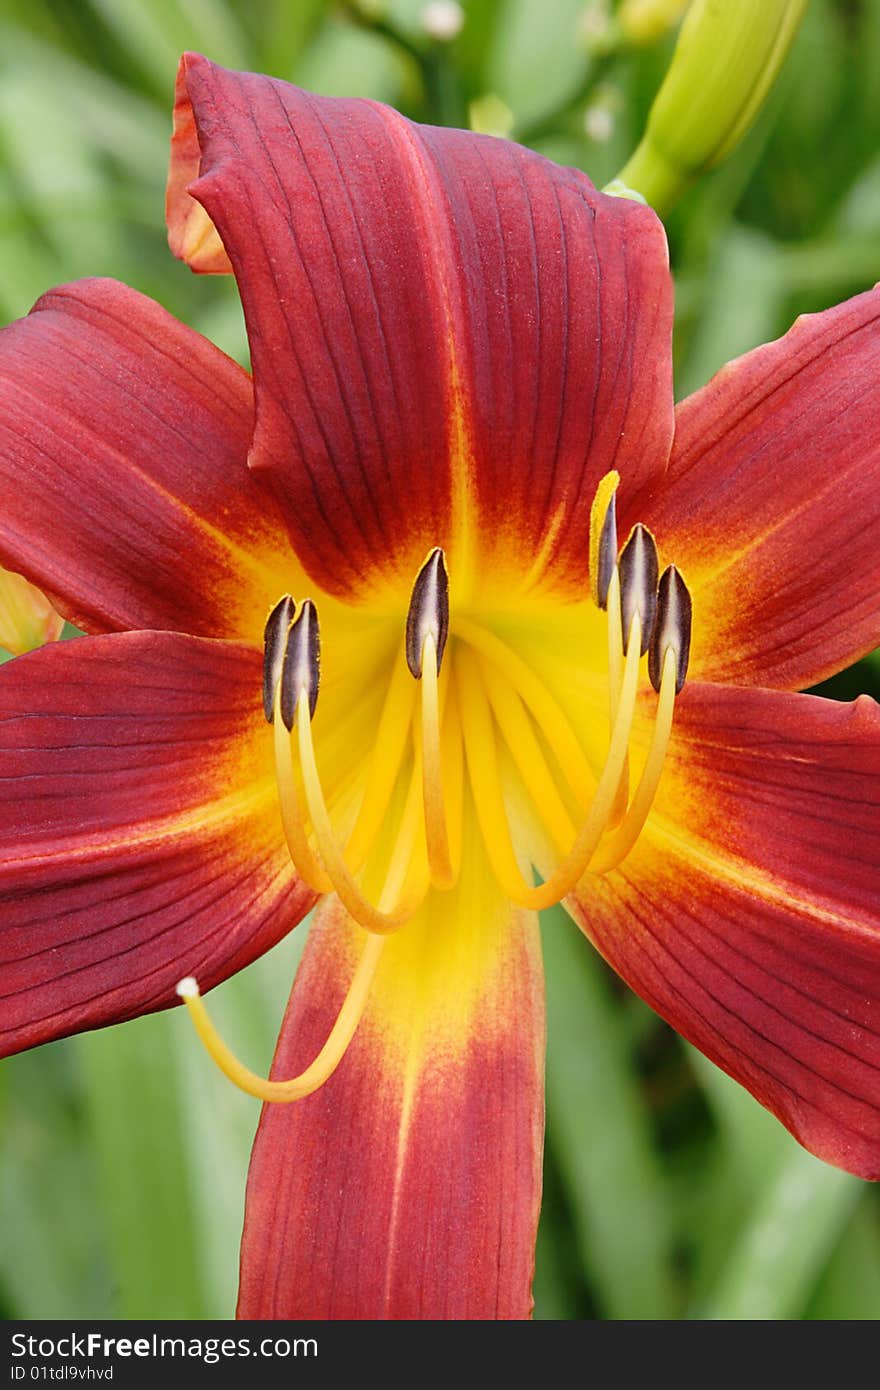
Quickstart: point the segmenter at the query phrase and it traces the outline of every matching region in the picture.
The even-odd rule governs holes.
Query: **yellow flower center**
[[[270,615],[265,631],[264,705],[273,733],[279,803],[290,856],[299,877],[318,893],[333,892],[367,935],[365,949],[334,1028],[317,1059],[301,1076],[286,1082],[267,1082],[239,1064],[213,1029],[194,980],[183,980],[178,988],[211,1055],[236,1084],[265,1100],[293,1100],[318,1088],[340,1062],[366,1005],[383,942],[415,916],[429,891],[449,891],[459,879],[466,778],[489,865],[505,896],[524,909],[543,910],[574,892],[589,875],[608,873],[627,857],[641,833],[657,792],[669,742],[675,698],[685,681],[692,609],[687,588],[672,565],[658,578],[657,549],[649,532],[638,524],[618,555],[615,504],[618,475],[603,477],[592,506],[590,532],[591,600],[606,616],[609,733],[600,766],[594,767],[560,702],[528,661],[497,633],[469,614],[451,612],[444,552],[435,547],[417,575],[382,706],[363,797],[343,845],[328,806],[312,730],[320,686],[320,640],[315,603],[282,598]],[[509,806],[523,806],[557,853],[558,862],[538,885],[524,874],[510,819]],[[641,666],[645,654],[651,684],[657,693],[650,744],[634,791],[630,796],[630,753]],[[386,833],[389,817],[396,823],[393,838]],[[403,808],[391,818],[392,803]]]

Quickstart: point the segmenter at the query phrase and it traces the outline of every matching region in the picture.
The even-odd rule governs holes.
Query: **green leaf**
[[[856,1320],[875,1321],[880,1311],[880,1205],[876,1188],[870,1187],[862,1190],[852,1217],[820,1278],[815,1294],[808,1307],[806,1317],[813,1320]]]
[[[498,94],[514,113],[518,125],[529,125],[563,106],[582,84],[591,62],[582,29],[585,13],[584,0],[559,0],[551,7],[535,4],[533,0],[502,0],[494,29],[492,49],[488,57],[486,76],[488,89]]]
[[[676,394],[679,399],[695,390],[728,361],[775,336],[786,285],[780,273],[781,250],[771,239],[762,234],[733,224],[717,243],[701,288],[701,315],[676,386]]]
[[[824,1164],[792,1143],[792,1149],[781,1167],[769,1175],[746,1222],[732,1248],[717,1283],[697,1314],[707,1320],[784,1320],[802,1317],[819,1275],[851,1217],[862,1187],[858,1179]]]
[[[76,1048],[85,1085],[85,1099],[91,1135],[99,1170],[113,1263],[115,1304],[113,1316],[125,1319],[200,1318],[206,1313],[197,1278],[191,1187],[181,1130],[180,1090],[174,1064],[172,1021],[160,1013],[108,1030],[84,1034],[76,1040]]]
[[[611,997],[602,963],[561,907],[542,915],[548,998],[548,1063],[547,1096],[548,1128],[559,1169],[568,1196],[583,1258],[591,1274],[597,1298],[605,1317],[663,1319],[671,1315],[672,1306],[667,1267],[670,1244],[662,1174],[654,1153],[646,1109],[637,1083],[635,1063],[629,1044],[629,1029]]]
[[[260,1102],[236,1089],[206,1055],[183,1010],[176,1010],[170,1020],[183,1117],[182,1128],[193,1197],[192,1208],[197,1267],[210,1318],[233,1317],[238,1281],[238,1255],[250,1152],[261,1110]],[[256,1071],[268,1075],[286,1004],[309,929],[306,921],[271,952],[210,994],[211,1012],[222,1035],[237,1054]]]
[[[66,1040],[1,1062],[3,1100],[0,1127],[0,1279],[10,1316],[26,1319],[80,1319],[112,1316],[111,1283],[101,1189],[85,1133],[84,1117],[73,1067],[75,1043]]]

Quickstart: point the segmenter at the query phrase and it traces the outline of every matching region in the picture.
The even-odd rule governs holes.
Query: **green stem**
[[[617,177],[620,182],[641,195],[662,219],[693,183],[695,176],[668,161],[646,135]]]

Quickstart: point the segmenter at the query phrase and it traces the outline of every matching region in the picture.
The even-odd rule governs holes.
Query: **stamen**
[[[406,656],[410,671],[417,680],[421,677],[425,644],[429,636],[433,639],[437,673],[440,670],[449,628],[448,578],[443,550],[436,546],[423,565],[414,583],[406,622]]]
[[[283,721],[288,731],[292,729],[301,694],[305,693],[309,708],[309,717],[313,719],[318,697],[320,673],[320,636],[316,610],[312,601],[308,598],[302,604],[295,620],[289,628],[280,679],[281,698],[280,707]]]
[[[689,657],[692,623],[692,600],[688,589],[675,566],[669,566],[661,576],[658,593],[658,616],[648,655],[648,666],[649,676],[654,689],[659,691],[667,651],[675,652],[676,668],[676,693],[680,693],[685,681]]]
[[[623,626],[617,553],[618,545],[616,519],[616,491],[620,480],[618,472],[612,470],[600,480],[591,509],[590,526],[589,573],[593,600],[600,609],[608,607],[608,628],[609,725],[612,732],[616,718],[621,680],[623,648]],[[629,787],[628,758],[624,764],[611,819],[616,824],[625,812]]]
[[[295,605],[290,595],[285,595],[276,604],[269,615],[264,631],[263,703],[266,720],[271,723],[274,717],[276,692],[279,683],[286,647],[288,632],[294,616]]]
[[[281,684],[276,687],[274,711],[274,745],[276,776],[282,822],[290,856],[299,877],[317,893],[332,891],[333,885],[313,853],[307,838],[293,764],[291,743],[281,712]]]
[[[427,893],[429,880],[426,873],[405,892],[403,898],[392,911],[384,911],[374,905],[364,896],[355,882],[335,839],[317,767],[308,714],[308,691],[302,689],[296,711],[299,753],[306,800],[318,847],[325,869],[333,887],[349,914],[368,931],[383,934],[396,930],[414,915]]]
[[[432,884],[441,889],[451,888],[453,879],[445,812],[441,747],[441,721],[438,677],[449,628],[448,577],[443,549],[435,547],[422,567],[414,584],[407,616],[405,646],[407,663],[412,676],[422,681],[421,704],[421,730],[423,765],[423,799],[427,848]]]
[[[295,605],[288,594],[280,600],[271,611],[264,632],[263,702],[267,719],[274,726],[274,747],[276,774],[282,823],[291,859],[300,879],[318,893],[329,891],[332,885],[311,850],[306,834],[296,783],[287,728],[283,712],[282,675],[289,649]]]
[[[607,826],[612,810],[628,745],[635,708],[641,640],[639,612],[632,616],[618,714],[608,753],[590,810],[566,859],[540,887],[528,886],[520,873],[510,835],[488,702],[473,655],[465,650],[458,655],[457,672],[460,682],[461,707],[465,749],[478,821],[493,871],[508,898],[535,911],[551,906],[572,890],[583,876]]]
[[[614,469],[601,478],[591,507],[589,545],[589,572],[592,601],[601,609],[605,609],[608,599],[609,586],[617,563],[616,492],[621,476]]]
[[[688,589],[675,567],[670,565],[664,572],[659,584],[657,620],[648,655],[649,674],[652,684],[659,694],[655,723],[648,755],[633,800],[619,829],[600,849],[590,868],[592,872],[605,873],[622,862],[634,846],[644,826],[656,796],[666,756],[672,726],[675,696],[681,691],[685,680],[691,636],[692,604]]]
[[[175,990],[186,1006],[191,1020],[208,1053],[228,1078],[243,1091],[264,1101],[286,1103],[300,1099],[314,1092],[327,1081],[342,1060],[363,1015],[384,944],[384,937],[368,936],[364,948],[347,993],[328,1038],[313,1062],[300,1075],[285,1081],[266,1080],[242,1064],[216,1031],[200,995],[197,981],[190,976],[179,982]]]
[[[635,794],[624,819],[618,830],[602,845],[590,867],[590,872],[604,874],[622,862],[630,852],[640,835],[652,806],[659,784],[670,737],[676,691],[676,653],[672,647],[667,647],[664,658],[656,718],[648,755]]]
[[[615,559],[608,590],[607,599],[608,623],[607,627],[608,643],[609,722],[609,737],[613,732],[618,708],[622,676],[623,642],[623,631],[620,592],[620,573]],[[612,826],[617,825],[624,815],[629,794],[629,759],[626,755],[609,822]]]
[[[317,769],[311,733],[311,721],[317,700],[319,680],[320,629],[314,604],[308,599],[288,631],[281,673],[275,692],[275,741],[276,771],[282,820],[291,858],[300,877],[317,892],[337,891],[348,912],[368,930],[378,933],[391,931],[413,916],[428,886],[420,881],[409,885],[403,899],[390,914],[375,907],[362,895],[335,839]],[[410,725],[411,696],[406,705],[406,718],[396,757],[390,760],[390,771],[378,772],[379,763],[375,760],[366,794],[378,783],[380,794],[378,805],[371,802],[365,814],[360,814],[355,829],[359,838],[355,849],[366,857],[387,806],[397,778]],[[288,732],[298,726],[301,768],[304,774],[304,794],[323,865],[309,845]],[[401,682],[392,677],[383,717],[385,732],[395,739]],[[418,806],[408,803],[403,821],[417,819]],[[409,684],[401,662],[404,685]],[[379,742],[375,752],[385,752]],[[397,842],[404,838],[402,825]]]
[[[623,636],[623,627],[620,594],[620,574],[616,564],[609,583],[607,599],[608,621],[608,654],[610,709],[612,725],[615,716],[622,674]]]
[[[619,563],[623,633],[629,635],[634,614],[638,613],[640,619],[641,649],[642,656],[648,649],[656,620],[658,578],[659,568],[656,544],[652,535],[640,522],[634,528],[621,554]]]

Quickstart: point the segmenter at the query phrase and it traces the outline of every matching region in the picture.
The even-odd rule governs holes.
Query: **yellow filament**
[[[209,1054],[226,1076],[241,1090],[264,1101],[285,1103],[295,1101],[311,1094],[327,1081],[341,1061],[362,1018],[384,943],[384,937],[369,935],[347,993],[333,1027],[315,1060],[300,1075],[285,1081],[267,1080],[243,1065],[216,1031],[194,980],[182,981],[178,988],[197,1033]]]
[[[607,611],[609,702],[609,725],[612,732],[615,725],[622,677],[623,644],[622,615],[619,569],[616,563],[609,584],[607,599]],[[614,827],[621,821],[625,813],[629,794],[629,760],[627,755],[624,763],[609,824]]]
[[[538,723],[576,798],[584,807],[588,804],[595,779],[578,739],[560,706],[531,668],[500,639],[490,632],[468,619],[456,617],[453,626],[457,635],[488,658],[508,679]]]
[[[290,737],[281,717],[280,708],[280,680],[275,692],[273,728],[276,774],[283,827],[291,859],[300,878],[318,893],[332,891],[332,883],[315,857],[308,842],[294,772]]]
[[[566,859],[540,887],[529,886],[521,875],[513,848],[505,807],[489,704],[473,654],[463,651],[457,663],[464,742],[477,816],[490,862],[501,887],[512,901],[536,911],[553,905],[573,889],[585,873],[611,815],[630,736],[637,690],[641,625],[639,614],[635,614],[631,625],[617,717],[606,760],[590,810]]]
[[[382,825],[406,750],[411,723],[414,697],[413,682],[406,664],[404,649],[401,645],[392,673],[380,718],[364,795],[346,847],[346,861],[352,873],[356,873],[363,865]]]
[[[242,1064],[220,1037],[213,1025],[193,979],[183,980],[177,988],[200,1038],[209,1054],[228,1078],[242,1090],[264,1101],[287,1103],[304,1097],[315,1091],[332,1075],[345,1053],[363,1015],[386,936],[369,932],[347,993],[327,1040],[315,1059],[299,1076],[282,1082],[266,1080]],[[414,767],[399,833],[387,870],[379,907],[386,908],[410,888],[414,879],[426,877],[425,867],[418,862],[417,841],[419,829],[420,768]],[[307,723],[308,713],[307,702],[301,700],[297,718]]]
[[[560,852],[564,854],[577,832],[562,800],[520,699],[511,686],[490,662],[481,659],[480,665],[483,682],[499,729],[509,748],[528,795],[537,808]]]
[[[607,600],[608,626],[607,625],[608,642],[609,694],[610,720],[612,728],[616,717],[622,674],[623,643],[621,602],[619,570],[616,564],[609,585]]]
[[[295,726],[298,732],[298,745],[306,800],[319,851],[332,887],[351,916],[370,933],[384,934],[394,931],[412,917],[425,897],[428,887],[427,877],[410,886],[399,903],[390,911],[385,911],[371,903],[363,894],[355,882],[336,841],[326,804],[315,758],[307,698],[303,692],[298,700]]]
[[[648,754],[636,791],[625,818],[617,831],[602,845],[590,867],[591,872],[605,873],[619,865],[633,848],[643,828],[657,792],[667,751],[672,725],[676,690],[677,658],[672,648],[667,648],[664,658],[655,724]]]
[[[433,634],[426,635],[422,655],[421,712],[423,775],[423,800],[428,859],[432,884],[441,889],[448,889],[454,883],[444,803],[443,772],[441,742],[441,724],[436,647]]]

